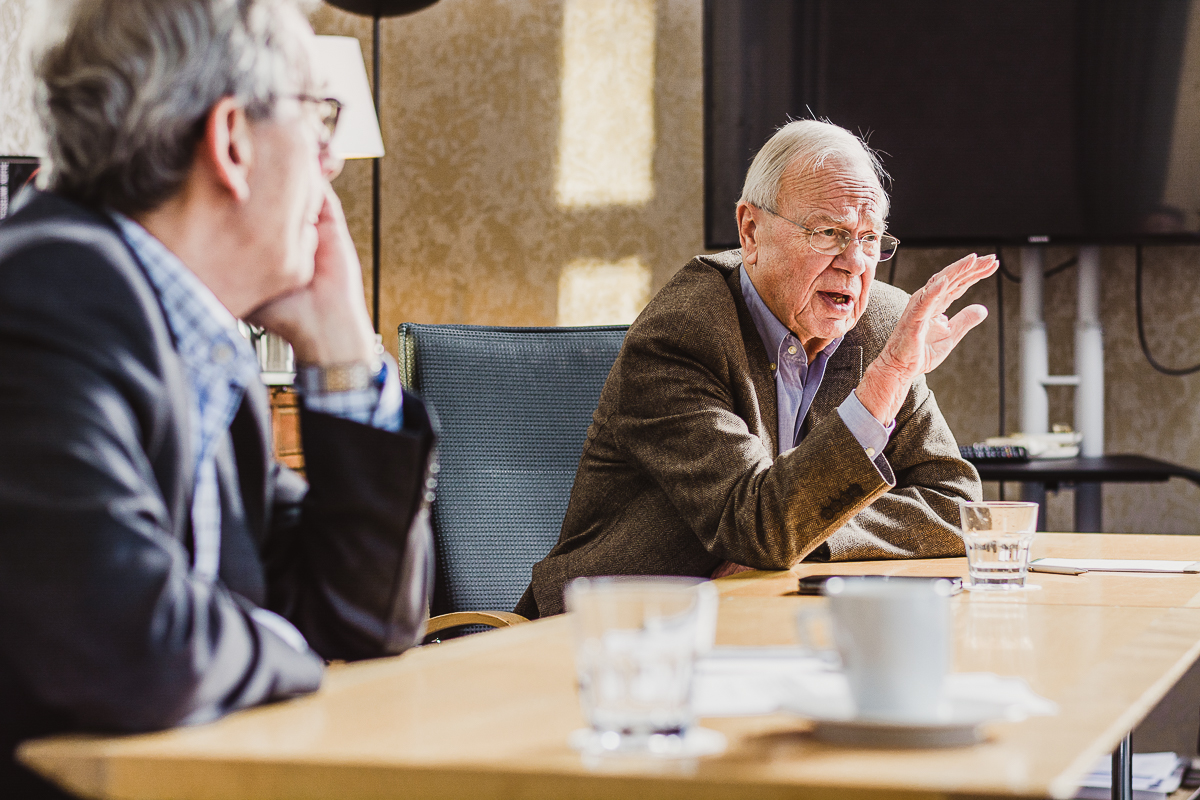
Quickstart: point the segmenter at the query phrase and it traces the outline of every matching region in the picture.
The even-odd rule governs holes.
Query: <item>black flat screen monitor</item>
[[[1200,241],[1200,8],[1189,0],[705,0],[706,245],[713,249],[738,246],[734,210],[750,160],[774,130],[792,118],[823,117],[868,138],[892,176],[889,230],[908,244],[1069,242],[1088,243]]]

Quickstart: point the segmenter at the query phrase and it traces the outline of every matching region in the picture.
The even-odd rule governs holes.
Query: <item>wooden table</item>
[[[812,740],[806,720],[784,714],[703,721],[728,736],[730,747],[723,756],[688,763],[585,762],[565,744],[569,733],[583,725],[575,690],[568,618],[558,617],[412,651],[400,657],[333,668],[319,694],[282,704],[241,712],[214,724],[150,735],[108,738],[65,736],[25,743],[18,752],[23,762],[79,793],[104,798],[609,798],[840,798],[999,795],[1070,797],[1079,778],[1138,723],[1200,655],[1200,575],[1118,575],[1093,573],[1081,576],[1031,574],[1043,590],[999,597],[966,593],[954,601],[957,670],[1019,675],[1061,707],[1057,716],[991,725],[984,744],[947,750],[899,751],[838,748]],[[718,582],[722,592],[718,644],[791,644],[795,609],[824,601],[794,595],[796,573],[846,572],[962,575],[965,559],[802,566],[791,573],[745,573]],[[1196,558],[1200,537],[1042,534],[1035,545],[1035,556]]]

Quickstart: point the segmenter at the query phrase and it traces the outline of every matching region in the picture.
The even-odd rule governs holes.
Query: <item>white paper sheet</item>
[[[1173,573],[1200,573],[1200,562],[1194,561],[1164,560],[1063,558],[1038,558],[1030,562],[1032,566],[1041,565],[1082,569],[1091,571]]]

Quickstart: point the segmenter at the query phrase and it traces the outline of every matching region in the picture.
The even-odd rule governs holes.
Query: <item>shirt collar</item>
[[[205,284],[164,244],[137,222],[119,212],[109,210],[110,215],[143,265],[162,302],[165,316],[174,336],[179,354],[189,368],[204,373],[217,370],[232,382],[245,386],[258,374],[257,359],[248,341],[239,333],[236,319]]]
[[[236,320],[206,285],[165,245],[136,221],[116,211],[109,211],[124,237],[146,267],[149,277],[161,294],[186,294],[193,303],[203,309],[205,320],[223,329],[236,330]],[[179,290],[163,292],[171,284],[179,284]]]
[[[781,360],[781,354],[787,345],[794,343],[798,345],[798,354],[807,364],[807,355],[798,339],[771,311],[762,299],[743,265],[739,269],[739,279],[742,293],[753,321],[768,355],[772,362],[777,363]],[[827,358],[832,356],[845,336],[835,339],[821,351]]]

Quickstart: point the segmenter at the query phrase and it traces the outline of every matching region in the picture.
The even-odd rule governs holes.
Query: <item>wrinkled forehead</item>
[[[807,225],[824,223],[842,226],[883,228],[888,211],[886,196],[873,169],[868,163],[831,158],[815,168],[795,162],[785,171],[780,187],[777,204],[788,213],[804,217],[801,221]]]

